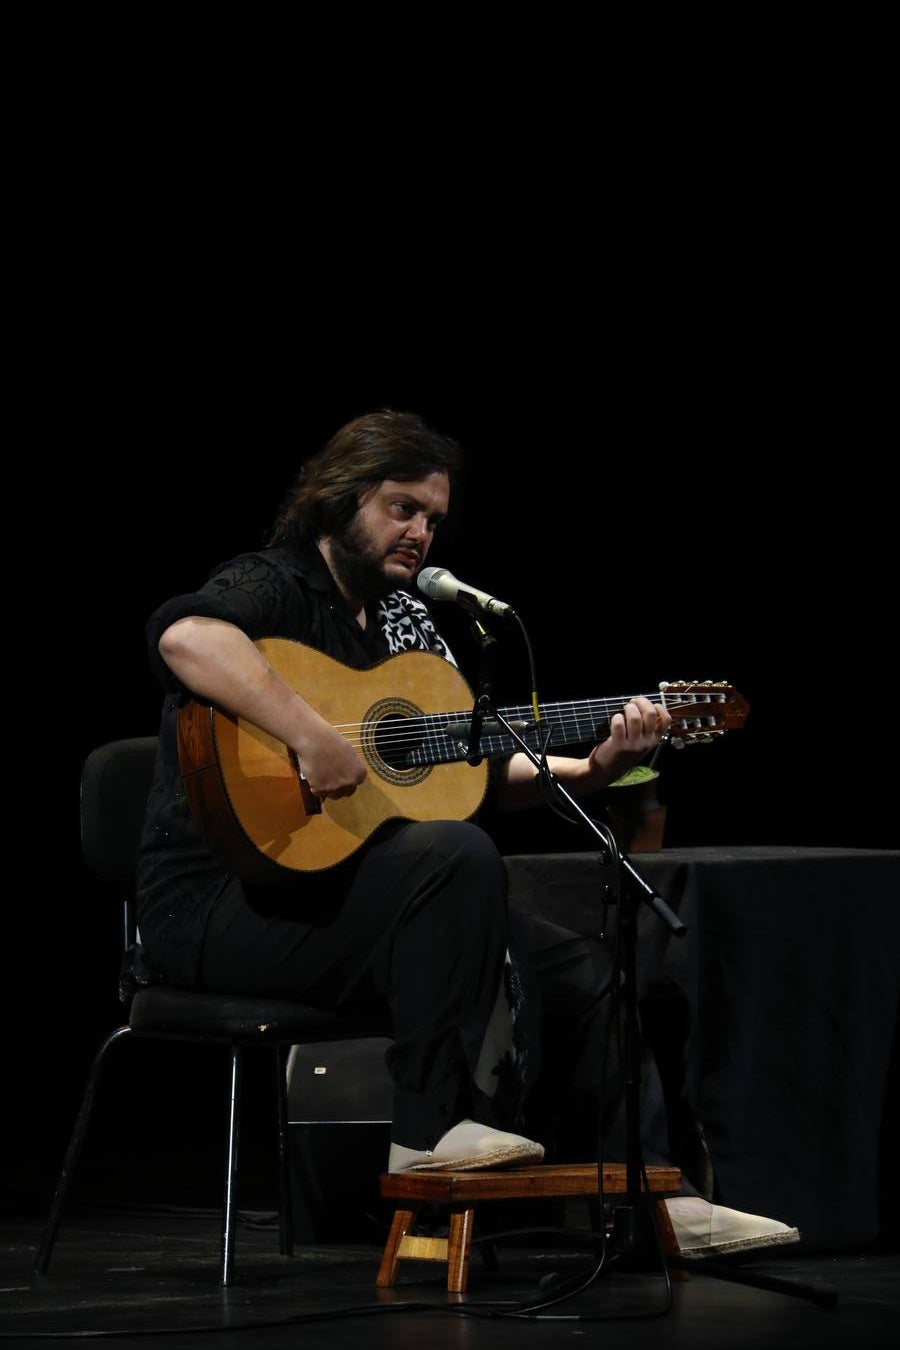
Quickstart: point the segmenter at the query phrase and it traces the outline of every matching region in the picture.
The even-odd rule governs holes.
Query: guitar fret
[[[440,715],[424,715],[420,720],[425,726],[424,745],[411,753],[408,758],[415,764],[443,763],[452,761],[456,756],[449,752],[450,744],[446,734],[446,718]]]

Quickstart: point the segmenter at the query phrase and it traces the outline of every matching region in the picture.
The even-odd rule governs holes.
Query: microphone
[[[465,608],[472,610],[480,609],[499,616],[508,616],[516,614],[512,607],[485,592],[463,584],[445,568],[427,567],[418,574],[417,583],[419,590],[434,600],[455,601]]]

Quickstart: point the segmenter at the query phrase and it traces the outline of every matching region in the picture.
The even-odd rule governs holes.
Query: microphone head
[[[453,599],[457,590],[453,576],[446,569],[432,566],[422,569],[417,576],[417,585],[421,592],[433,600]]]

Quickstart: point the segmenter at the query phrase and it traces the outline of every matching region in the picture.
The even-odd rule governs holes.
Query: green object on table
[[[612,787],[625,787],[653,781],[659,777],[659,773],[648,766],[637,765],[632,768],[607,786]]]

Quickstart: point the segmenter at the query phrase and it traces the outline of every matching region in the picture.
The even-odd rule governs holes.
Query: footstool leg
[[[417,1209],[396,1209],[388,1238],[386,1242],[376,1282],[376,1287],[383,1288],[393,1287],[396,1283],[399,1263],[399,1249],[402,1240],[414,1223],[417,1213]]]
[[[471,1247],[474,1224],[474,1207],[461,1210],[453,1210],[450,1216],[448,1258],[448,1292],[461,1293],[466,1291],[471,1253]]]
[[[668,1260],[676,1261],[680,1259],[681,1252],[664,1198],[658,1198],[655,1203],[657,1226],[664,1254]]]

